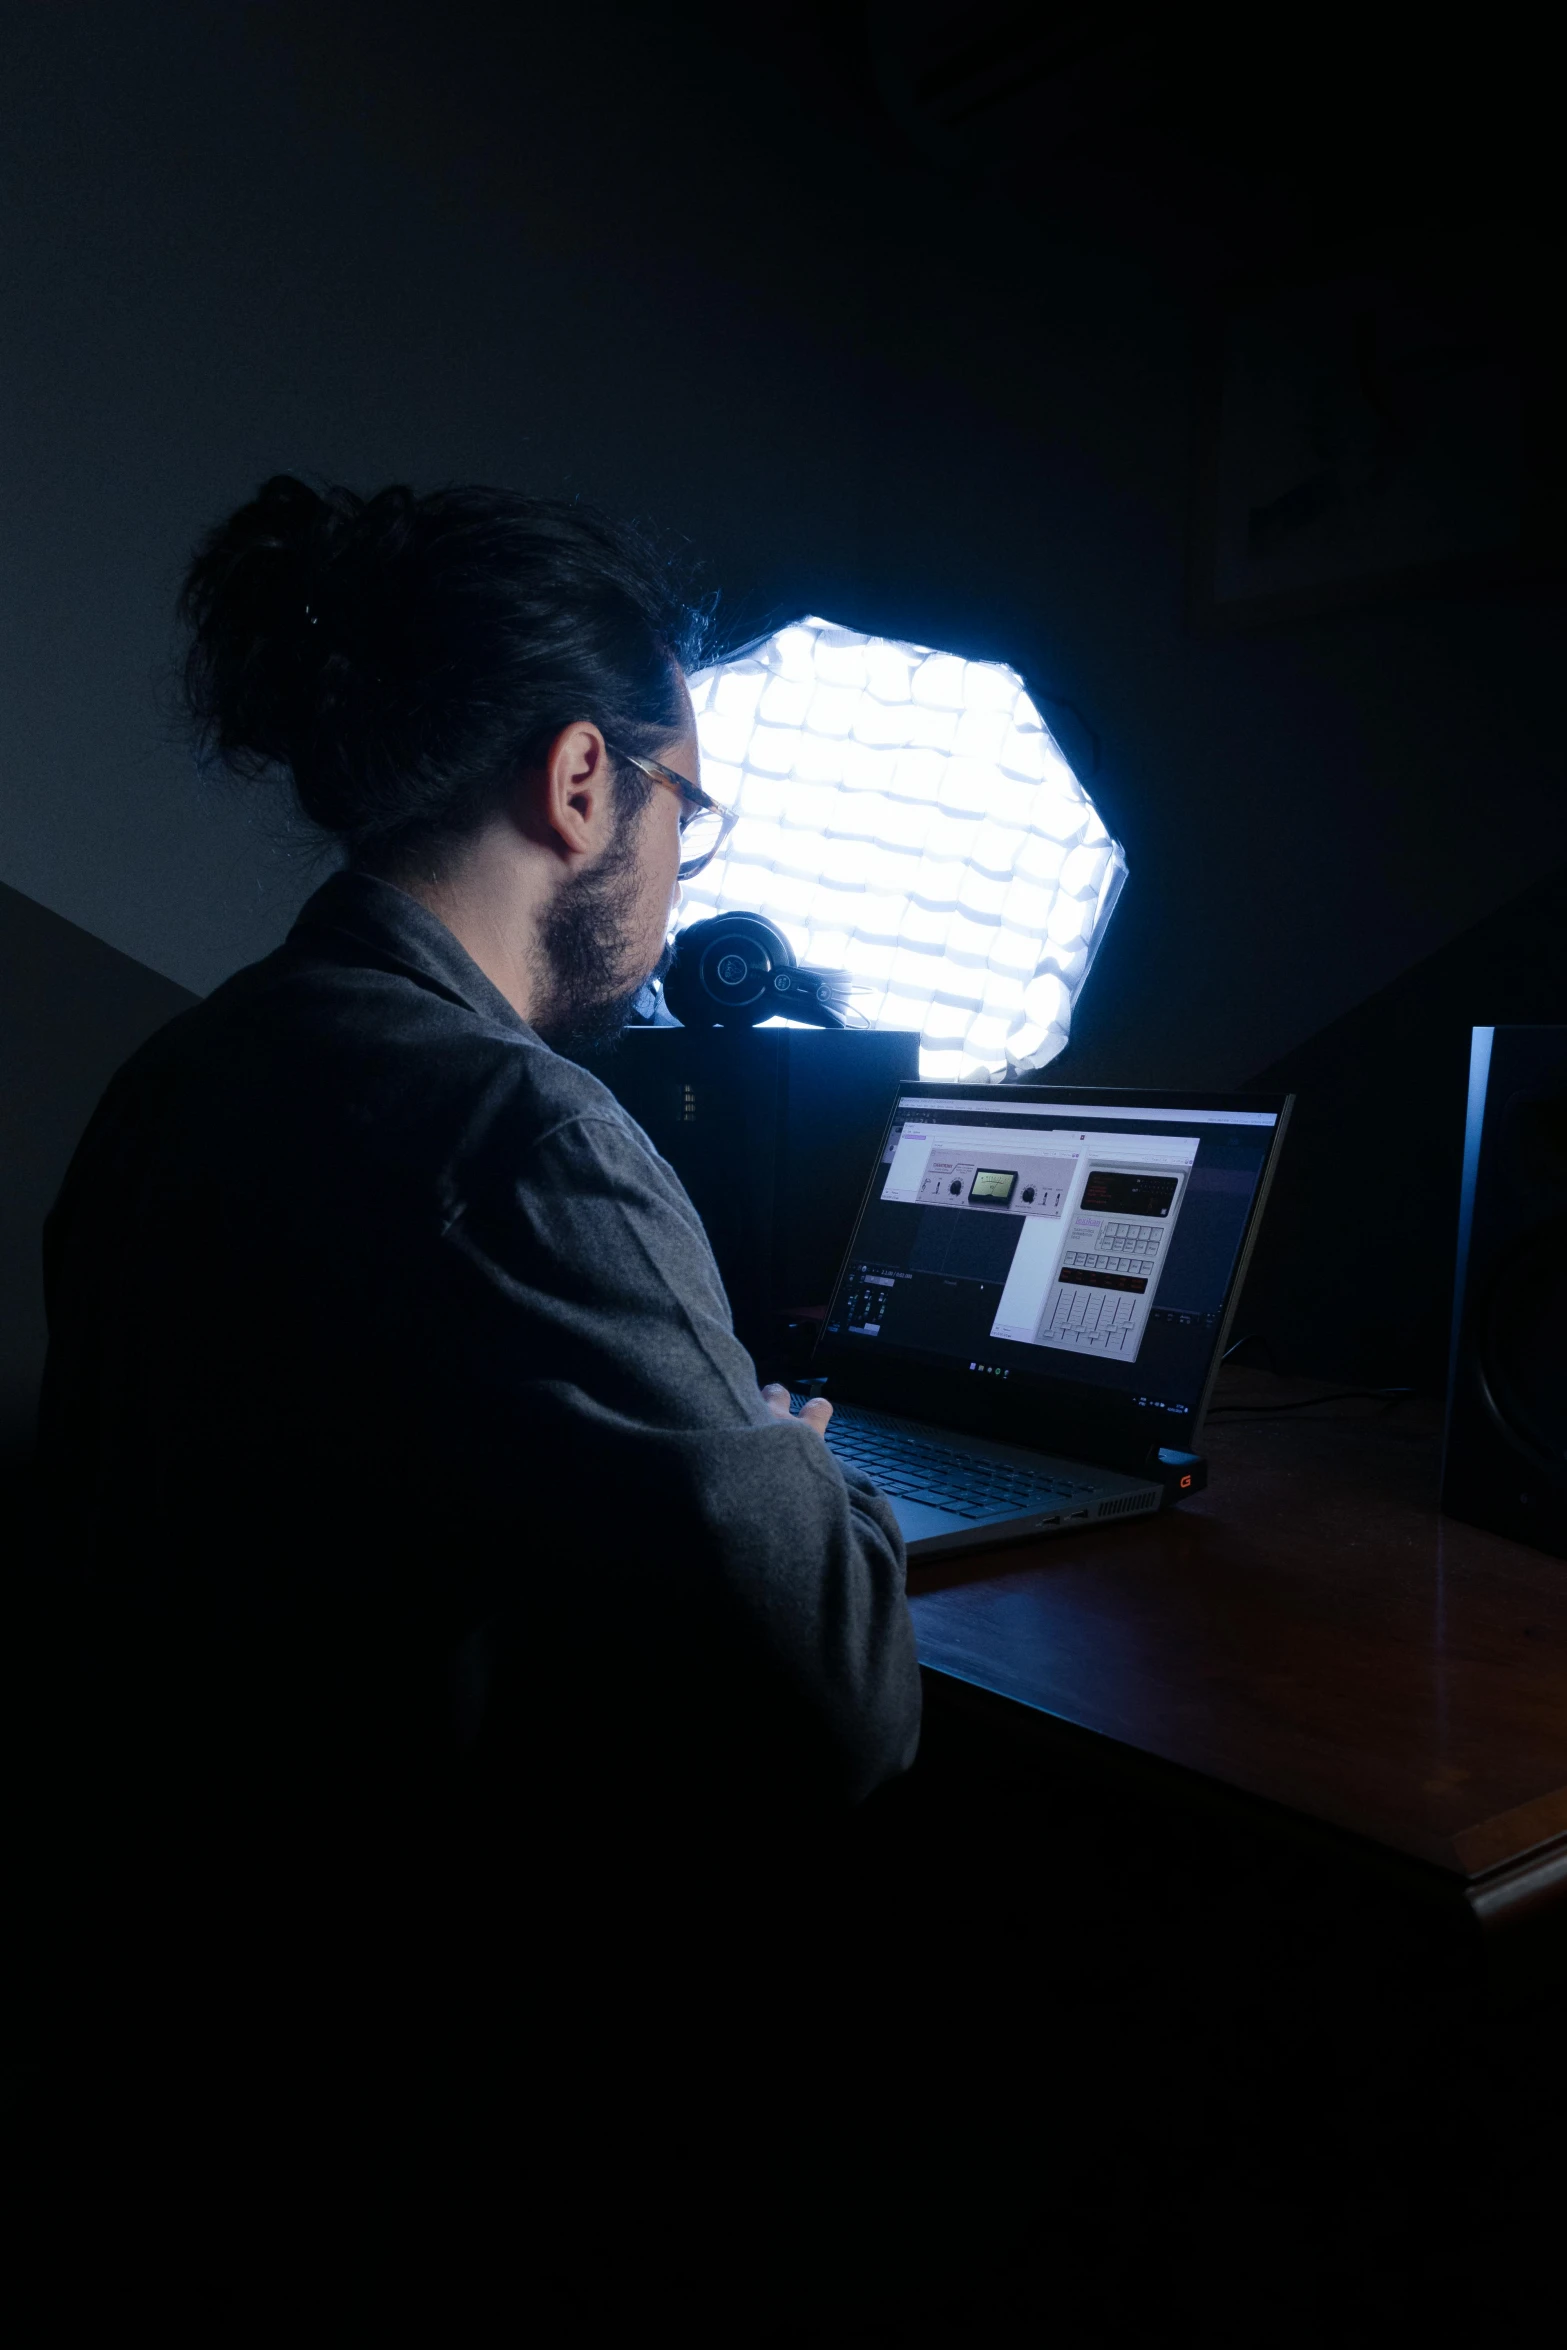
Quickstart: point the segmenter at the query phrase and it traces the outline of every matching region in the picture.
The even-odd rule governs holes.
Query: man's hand
[[[833,1410],[832,1404],[822,1397],[816,1397],[806,1402],[797,1416],[802,1424],[809,1426],[820,1435],[824,1434]],[[785,1421],[795,1416],[791,1409],[792,1398],[786,1387],[775,1383],[761,1388],[762,1398],[775,1417]]]

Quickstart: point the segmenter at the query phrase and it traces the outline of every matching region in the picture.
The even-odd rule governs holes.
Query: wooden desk
[[[921,1657],[935,1702],[962,1700],[956,1682],[1028,1710],[1036,1732],[1098,1742],[1103,1751],[1277,1807],[1419,1871],[1491,1929],[1567,1900],[1567,1563],[1441,1517],[1436,1509],[1441,1410],[1421,1400],[1390,1407],[1359,1401],[1264,1417],[1217,1410],[1206,1432],[1210,1490],[1158,1519],[912,1569],[910,1586]],[[1221,1381],[1219,1405],[1274,1403],[1321,1392],[1324,1383],[1234,1371]]]

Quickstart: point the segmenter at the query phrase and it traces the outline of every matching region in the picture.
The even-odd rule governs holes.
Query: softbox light
[[[925,1076],[971,1080],[1039,1069],[1065,1046],[1073,1010],[1125,878],[1126,862],[1013,669],[850,630],[810,617],[691,679],[707,790],[741,813],[723,854],[684,888],[679,926],[744,907],[781,928],[802,963],[846,969],[854,981],[854,1005],[872,1027],[918,1030]]]

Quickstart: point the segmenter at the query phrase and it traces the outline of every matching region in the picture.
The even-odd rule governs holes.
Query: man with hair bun
[[[66,1613],[72,1681],[57,1758],[114,1901],[132,1904],[157,1983],[180,1943],[179,2012],[232,1998],[239,1953],[269,1986],[247,2026],[249,2096],[283,2044],[312,2046],[319,2084],[374,2012],[361,2090],[385,2079],[387,1999],[407,2066],[422,2002],[448,2033],[432,2069],[493,2081],[525,1968],[602,1979],[628,1990],[688,1928],[711,1960],[759,1887],[914,1756],[920,1703],[899,1533],[887,1503],[821,1442],[829,1407],[757,1389],[702,1229],[674,1173],[572,1053],[615,1032],[662,955],[680,885],[721,839],[722,815],[704,795],[686,675],[700,631],[653,551],[585,508],[476,488],[359,497],[279,476],[204,540],[184,585],[188,702],[205,755],[242,778],[282,778],[341,859],[279,948],[159,1033],[113,1080],[76,1154],[46,1233],[50,1342],[40,1446],[52,1581]]]

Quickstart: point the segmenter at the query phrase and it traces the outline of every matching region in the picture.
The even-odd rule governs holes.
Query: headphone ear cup
[[[674,961],[664,983],[664,1000],[670,1011],[686,1026],[752,1026],[776,1009],[771,983],[776,970],[793,970],[796,958],[785,936],[763,917],[747,912],[734,912],[695,923],[677,936]]]

